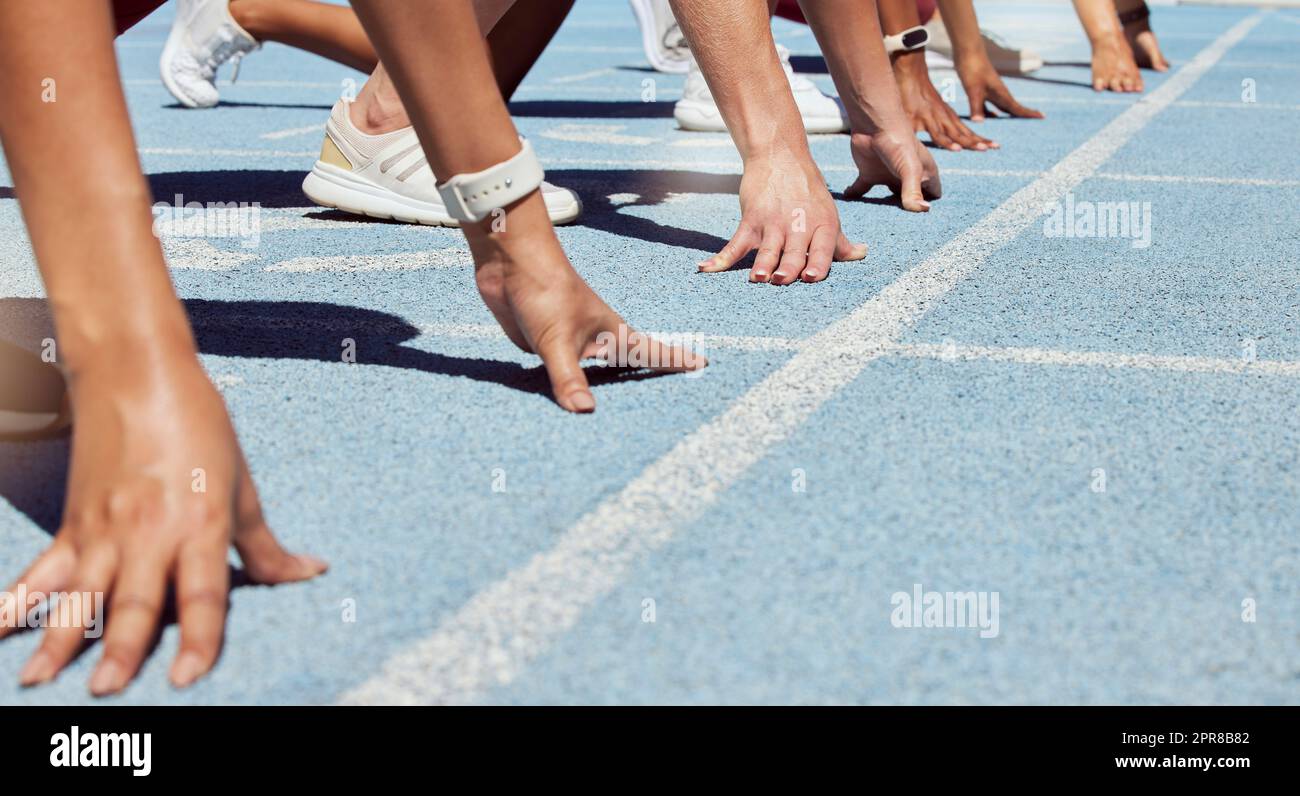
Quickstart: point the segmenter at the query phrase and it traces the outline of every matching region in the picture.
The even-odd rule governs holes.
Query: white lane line
[[[437,250],[390,254],[301,257],[282,261],[266,267],[264,271],[295,273],[340,272],[402,271],[447,268],[471,268],[472,262],[469,250],[461,248],[448,248]]]
[[[904,357],[956,361],[989,361],[1051,366],[1098,367],[1109,369],[1132,369],[1198,373],[1252,374],[1294,377],[1300,377],[1300,361],[1234,359],[1197,356],[1162,355],[1138,353],[1067,351],[1027,347],[986,347],[944,343],[940,344],[926,343],[900,345],[891,350],[891,354]]]
[[[627,485],[569,528],[552,547],[475,595],[429,637],[392,656],[372,678],[340,696],[343,703],[466,703],[514,680],[558,638],[574,626],[588,606],[615,588],[635,559],[669,541],[678,529],[696,518],[752,466],[805,422],[821,405],[855,379],[933,306],[992,254],[1039,220],[1043,207],[1074,189],[1187,89],[1263,18],[1263,11],[1235,24],[1141,102],[1126,110],[1051,169],[849,315],[814,336],[786,364],[742,396],[732,407],[682,440]]]
[[[1300,180],[1289,180],[1223,177],[1170,175],[1111,173],[1102,172],[1094,176],[1099,179],[1139,182],[1156,182],[1225,185],[1239,185],[1255,187],[1300,187]]]
[[[266,140],[278,140],[310,134],[323,132],[324,128],[324,123],[279,130],[261,134],[259,138]]]
[[[655,143],[660,139],[650,137],[624,134],[622,131],[627,129],[627,125],[617,124],[587,124],[569,123],[551,127],[539,133],[540,137],[560,141],[609,145],[642,146]]]
[[[1026,105],[1131,105],[1142,100],[1134,98],[1098,96],[1094,97],[1027,96],[1017,98]],[[1275,103],[1230,101],[1183,100],[1171,104],[1176,108],[1195,108],[1296,111],[1300,109],[1300,105]]]
[[[991,347],[946,342],[939,343],[890,344],[884,351],[884,356],[949,361],[988,361],[1050,366],[1075,366],[1199,373],[1253,374],[1300,377],[1300,361],[1238,359],[1197,356],[1097,351],[1077,351],[1024,347]],[[708,348],[748,351],[799,351],[808,345],[811,340],[773,336],[716,335],[697,332],[646,331],[652,337],[682,341]],[[428,323],[416,325],[422,335],[444,338],[487,340],[507,340],[501,328],[494,324],[465,324]]]
[[[279,80],[241,80],[236,86],[243,88],[328,88],[337,90],[342,82],[293,81]],[[140,79],[129,79],[122,81],[126,87],[163,87],[161,80],[157,78],[144,78]],[[232,85],[224,81],[221,85]]]
[[[229,251],[217,248],[207,240],[202,238],[169,237],[161,238],[162,247],[169,267],[174,270],[228,271],[238,269],[242,264],[259,259],[256,253],[245,251]]]
[[[316,158],[319,154],[319,150],[269,150],[238,148],[189,148],[145,147],[138,150],[140,156],[171,156],[212,158],[237,157],[294,158]]]
[[[656,339],[676,341],[701,349],[700,353],[706,353],[710,349],[725,349],[747,351],[796,351],[803,345],[803,341],[797,339],[771,336],[718,335],[695,332],[681,332],[640,330]],[[507,339],[500,327],[494,324],[453,324],[432,323],[417,325],[422,334],[434,337],[490,340]]]
[[[615,74],[617,70],[611,67],[606,67],[581,73],[552,78],[548,83],[555,84],[565,84],[579,82],[611,74]]]

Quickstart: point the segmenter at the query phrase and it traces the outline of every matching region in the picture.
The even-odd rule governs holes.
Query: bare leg
[[[479,0],[475,5],[476,18],[481,30],[486,30],[493,72],[502,95],[507,98],[511,96],[556,33],[572,7],[574,0],[557,0],[545,3],[523,2],[511,4],[514,0]],[[352,121],[360,131],[370,134],[379,134],[403,128],[411,124],[396,89],[383,66],[379,65],[360,91],[350,110]]]
[[[258,41],[275,41],[304,50],[368,73],[374,70],[379,62],[374,49],[351,8],[306,0],[231,0],[229,10],[234,20]]]

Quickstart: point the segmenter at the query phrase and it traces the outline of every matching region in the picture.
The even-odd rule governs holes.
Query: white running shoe
[[[428,163],[413,126],[380,135],[366,134],[357,129],[350,119],[347,102],[339,101],[335,105],[328,120],[321,155],[302,185],[304,193],[315,203],[354,214],[426,225],[459,226],[459,222],[450,215],[436,189],[436,179]],[[574,221],[581,214],[581,203],[575,192],[543,182],[541,189],[551,222],[558,225]]]
[[[673,14],[667,0],[629,0],[640,28],[644,51],[653,68],[661,73],[686,74],[690,67],[690,55],[687,43]]]
[[[219,95],[215,84],[217,69],[232,58],[235,63],[234,78],[238,75],[239,63],[244,55],[260,47],[260,43],[235,22],[229,11],[229,0],[179,0],[173,25],[160,60],[161,77],[165,86],[180,103],[191,108],[207,108],[217,105]]]
[[[1008,76],[1021,76],[1041,69],[1044,63],[1042,57],[1037,53],[1027,49],[1019,50],[1011,47],[995,34],[981,29],[981,36],[990,60],[996,71],[1000,74]],[[930,38],[927,46],[927,64],[931,66],[952,68],[954,64],[953,46],[940,17],[934,17],[925,26]]]
[[[837,133],[848,131],[847,120],[838,101],[824,94],[808,79],[795,73],[791,67],[789,50],[780,44],[776,48],[802,118],[807,133]],[[674,115],[682,130],[709,132],[727,132],[725,123],[697,64],[692,57],[689,71],[684,84],[682,98],[675,104]]]

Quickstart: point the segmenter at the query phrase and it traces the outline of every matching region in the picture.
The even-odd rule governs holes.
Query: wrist
[[[500,266],[508,273],[529,270],[535,263],[548,261],[555,258],[548,256],[557,252],[563,257],[563,251],[556,236],[539,189],[507,207],[496,210],[482,221],[462,224],[462,228],[473,255],[476,269],[488,266]]]
[[[124,313],[98,313],[80,307],[70,313],[56,313],[55,324],[58,335],[57,362],[71,378],[93,370],[120,370],[131,372],[137,367],[197,359],[197,345],[180,303],[176,302],[175,309],[152,314],[146,312]]]

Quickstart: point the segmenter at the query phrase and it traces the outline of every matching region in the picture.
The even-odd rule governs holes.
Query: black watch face
[[[928,33],[923,29],[914,29],[905,33],[902,40],[903,44],[906,49],[913,49],[923,45],[928,42]]]

